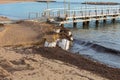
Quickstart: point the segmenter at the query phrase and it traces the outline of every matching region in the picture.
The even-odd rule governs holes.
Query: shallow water
[[[101,20],[100,24],[97,27],[94,22],[91,22],[89,26],[90,27],[86,27],[83,29],[82,23],[78,23],[77,28],[78,29],[73,29],[72,26],[72,24],[66,24],[65,27],[70,28],[73,34],[75,41],[74,39],[74,43],[70,51],[74,52],[75,53],[79,53],[87,57],[89,57],[97,61],[101,61],[99,62],[104,63],[110,66],[120,68],[120,21],[119,19],[115,22],[117,23],[111,23],[111,22],[109,19],[106,24],[103,24]],[[46,9],[47,4],[46,3],[30,2],[22,2],[22,3],[4,4],[0,5],[0,15],[6,16],[12,19],[27,19],[28,17],[28,13],[31,12],[37,12],[41,14],[42,13],[44,9]],[[64,5],[65,4],[57,2],[59,3],[50,3],[49,6],[51,8],[60,8],[64,6]],[[73,3],[72,5],[71,3],[71,8],[75,8],[75,6],[80,7],[86,5],[82,5],[78,3]],[[66,5],[68,5],[67,3]]]
[[[118,20],[117,22],[113,24],[108,21],[106,25],[105,25],[101,23],[98,27],[97,30],[95,26],[91,27],[89,25],[89,29],[82,29],[81,27],[78,29],[71,29],[72,32],[75,40],[74,39],[74,43],[71,49],[71,51],[75,53],[79,53],[83,55],[94,59],[101,62],[102,63],[108,64],[110,66],[120,68],[120,21]]]

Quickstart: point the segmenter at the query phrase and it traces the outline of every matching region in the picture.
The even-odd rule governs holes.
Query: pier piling
[[[77,28],[77,22],[74,21],[77,19],[73,18],[73,28]]]
[[[116,19],[114,17],[112,20],[112,23],[115,23]]]
[[[99,20],[96,20],[95,24],[96,22],[96,25],[99,25]]]
[[[87,26],[87,22],[85,22],[87,21],[83,22],[83,26]]]

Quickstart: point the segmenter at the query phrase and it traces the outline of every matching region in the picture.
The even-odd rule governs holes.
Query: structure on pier
[[[75,9],[71,9],[73,10],[58,8],[60,9],[48,9],[43,12],[43,16],[47,18],[50,22],[62,25],[69,23],[73,23],[73,24],[75,28],[78,22],[82,22],[84,27],[84,25],[88,25],[90,21],[95,21],[97,25],[101,19],[102,20],[104,21],[102,22],[106,22],[106,20],[110,19],[114,22],[116,21],[114,20],[120,17],[120,7],[118,6],[113,6],[109,7],[81,7],[77,9],[77,8]]]

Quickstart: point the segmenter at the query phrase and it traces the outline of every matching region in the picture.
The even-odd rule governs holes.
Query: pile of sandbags
[[[52,32],[45,36],[45,41],[44,46],[47,47],[59,47],[65,50],[68,50],[69,49],[71,44],[73,40],[72,34],[71,31],[65,28],[61,27],[54,29],[53,32]]]

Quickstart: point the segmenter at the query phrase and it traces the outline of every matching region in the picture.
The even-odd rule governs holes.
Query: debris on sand
[[[54,48],[52,49],[52,48],[48,51],[47,49],[45,52],[45,48],[39,48],[35,47],[29,48],[18,48],[17,54],[16,51],[11,47],[6,47],[4,48],[0,48],[0,57],[4,57],[3,58],[2,60],[6,61],[5,62],[4,67],[3,65],[0,65],[0,80],[49,80],[72,80],[70,79],[75,80],[109,80],[101,77],[88,71],[80,69],[77,69],[79,68],[75,66],[70,64],[63,61],[58,60],[53,58],[49,59],[49,58],[42,55],[44,52],[47,57],[46,53],[47,53],[49,57],[51,55],[52,57],[53,51],[51,50],[55,49],[58,49],[56,50],[61,51],[61,49]],[[31,50],[32,52],[31,53],[27,53],[28,50],[29,52],[31,48],[33,50]],[[41,52],[37,51],[36,49],[39,49],[43,51]],[[4,51],[5,51],[5,53],[1,53]],[[4,56],[4,54],[7,55],[7,56]],[[59,54],[62,54],[60,53],[56,52]],[[59,58],[61,57],[57,56],[55,57],[59,57]],[[11,56],[8,56],[9,54]],[[0,61],[1,62],[3,62],[4,63],[3,61]],[[63,49],[62,51],[64,52]],[[54,53],[56,53],[55,51]],[[9,69],[8,67],[9,65]],[[66,55],[66,52],[65,53]],[[17,57],[18,56],[20,57]]]
[[[54,29],[53,32],[49,32],[49,33],[45,38],[45,42],[44,46],[47,47],[57,47],[57,46],[65,50],[68,50],[70,47],[72,43],[73,39],[71,31],[63,27],[61,27]]]

